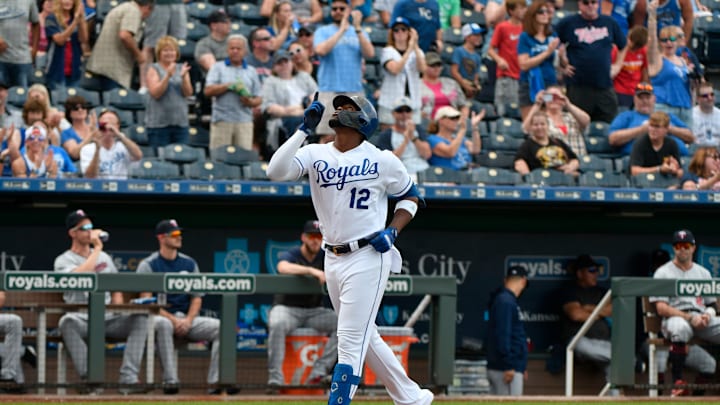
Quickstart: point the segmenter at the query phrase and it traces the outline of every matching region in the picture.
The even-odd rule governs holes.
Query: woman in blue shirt
[[[472,155],[480,153],[481,147],[480,133],[477,124],[481,121],[485,114],[484,110],[478,114],[473,112],[471,121],[472,135],[472,140],[466,140],[467,122],[458,110],[450,106],[440,107],[436,113],[433,121],[428,128],[428,132],[433,133],[427,140],[430,145],[432,155],[429,160],[431,166],[450,168],[456,170],[468,169],[472,162]]]
[[[547,86],[557,83],[556,73],[553,64],[555,51],[559,44],[559,40],[552,32],[550,10],[545,0],[536,0],[528,8],[523,19],[523,31],[520,35],[518,42],[518,60],[520,68],[519,101],[523,120],[526,116],[535,100],[536,93]]]

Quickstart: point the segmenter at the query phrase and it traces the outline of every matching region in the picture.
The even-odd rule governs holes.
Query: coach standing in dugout
[[[528,356],[526,333],[520,315],[520,309],[517,300],[528,284],[528,274],[526,268],[519,266],[511,266],[507,271],[503,286],[494,292],[490,300],[487,345],[487,364],[491,395],[518,396],[523,394],[524,381],[528,376],[526,371]]]
[[[378,332],[375,321],[389,275],[401,271],[402,258],[394,243],[399,233],[412,220],[422,199],[402,162],[390,151],[381,151],[366,140],[377,129],[378,117],[373,105],[365,97],[338,95],[333,100],[334,111],[328,124],[336,133],[334,141],[326,144],[311,144],[301,148],[309,134],[319,123],[326,107],[316,99],[305,112],[303,125],[273,155],[267,169],[268,176],[274,181],[296,181],[306,174],[310,177],[311,196],[323,236],[323,247],[326,251],[324,268],[328,293],[338,317],[338,361],[333,374],[328,404],[349,405],[359,385],[365,360],[385,386],[395,404],[430,405],[435,395],[409,378],[402,365]],[[397,200],[390,224],[386,227],[389,197]]]

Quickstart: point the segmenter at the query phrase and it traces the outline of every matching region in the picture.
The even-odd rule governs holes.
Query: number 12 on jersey
[[[350,190],[351,196],[350,201],[349,208],[360,209],[369,209],[367,202],[370,197],[370,191],[367,189],[361,189],[353,188]]]

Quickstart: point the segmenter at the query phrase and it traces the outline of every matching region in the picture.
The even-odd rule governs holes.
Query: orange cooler
[[[397,358],[401,363],[406,372],[408,371],[409,353],[410,345],[420,340],[415,336],[412,328],[408,327],[384,327],[378,327],[379,333],[383,339],[390,347]],[[364,371],[364,383],[367,385],[377,385],[381,384],[372,370],[366,364]]]
[[[285,345],[285,357],[283,363],[283,371],[286,385],[300,386],[305,383],[313,367],[315,361],[321,356],[323,348],[327,341],[328,337],[311,328],[299,328],[286,336]],[[324,395],[324,389],[300,388],[281,389],[281,393],[289,395]]]

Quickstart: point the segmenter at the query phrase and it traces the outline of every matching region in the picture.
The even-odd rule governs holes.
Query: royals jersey
[[[382,151],[366,141],[354,149],[344,152],[337,150],[332,143],[307,145],[296,152],[295,161],[300,167],[301,175],[308,174],[312,199],[324,239],[330,244],[344,244],[366,237],[385,228],[388,208],[388,197],[400,197],[409,191],[413,183],[404,165],[391,151]]]

